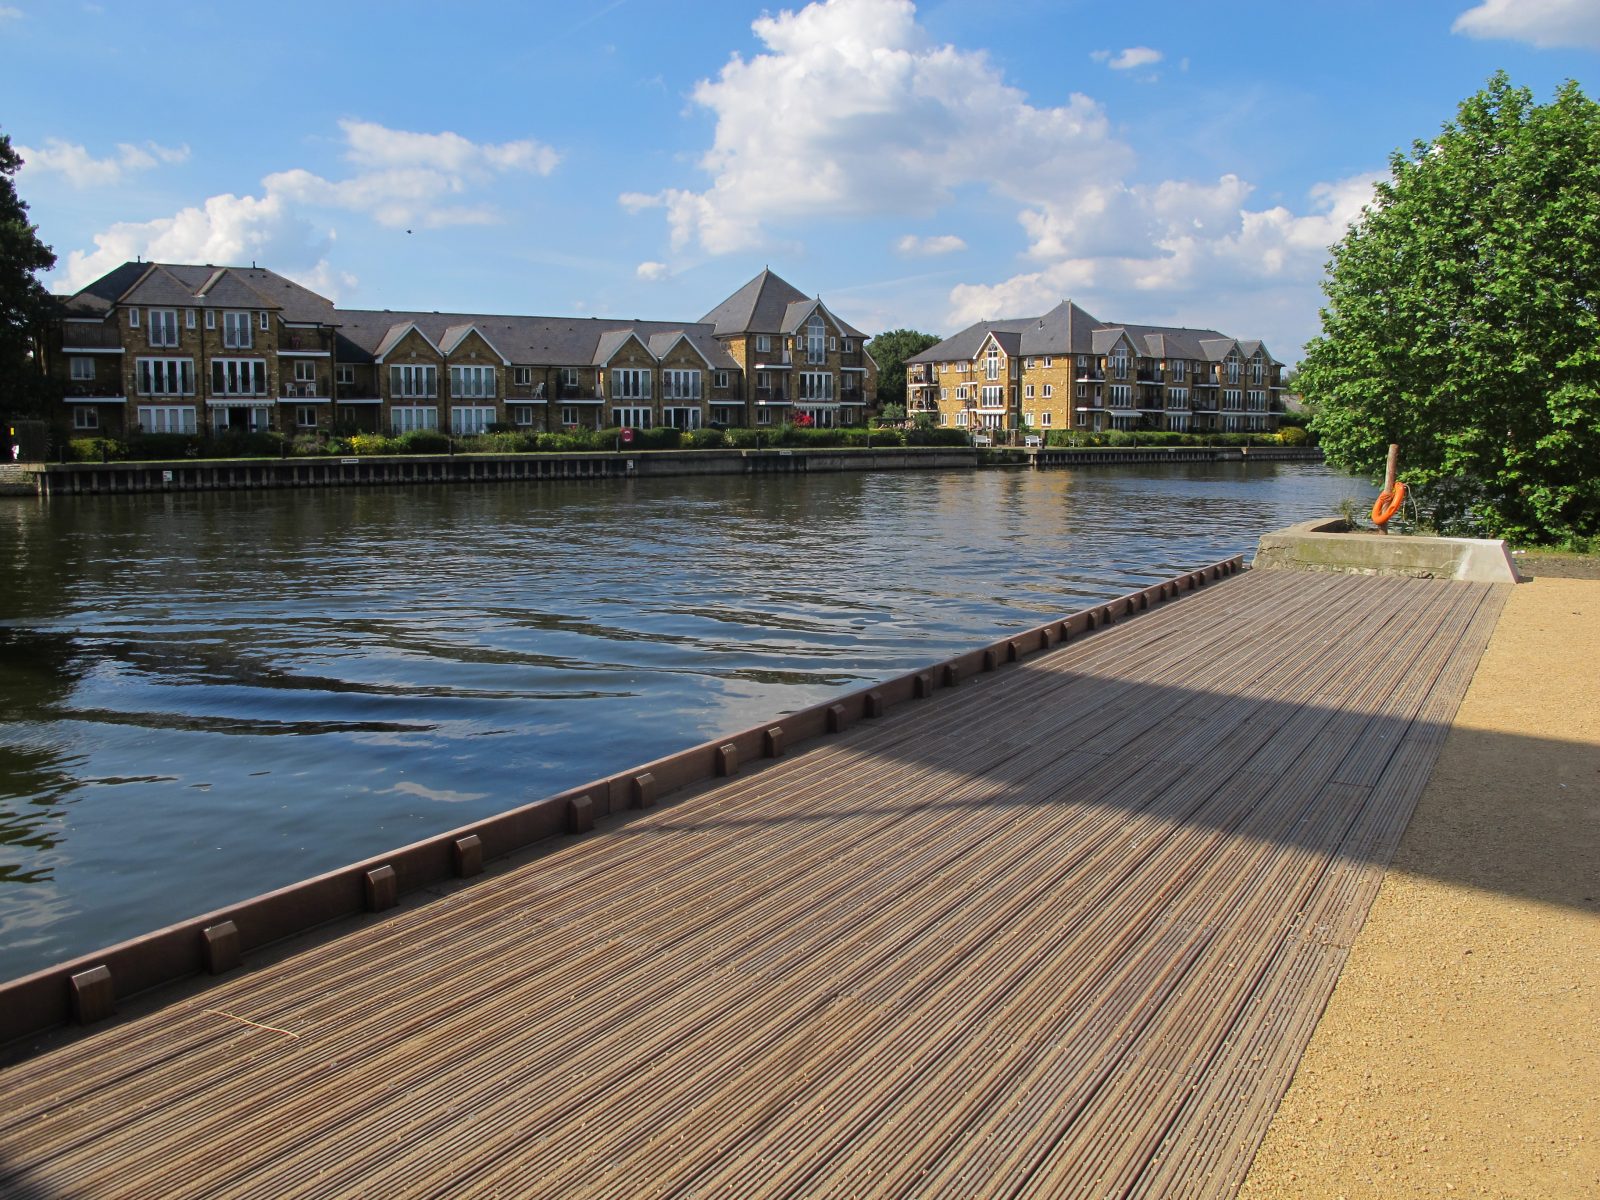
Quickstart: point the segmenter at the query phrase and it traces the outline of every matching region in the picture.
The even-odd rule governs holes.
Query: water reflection
[[[87,498],[0,506],[0,545],[8,585],[0,602],[0,974],[7,977],[475,818],[911,667],[1040,619],[1251,547],[1261,531],[1330,511],[1342,497],[1370,490],[1318,467],[1227,464],[1162,469],[708,479],[346,491]]]

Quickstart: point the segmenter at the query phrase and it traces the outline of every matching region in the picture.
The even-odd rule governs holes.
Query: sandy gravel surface
[[[1600,1197],[1600,581],[1543,576],[1517,587],[1502,617],[1378,899],[1240,1195],[1250,1200],[1284,1197]]]

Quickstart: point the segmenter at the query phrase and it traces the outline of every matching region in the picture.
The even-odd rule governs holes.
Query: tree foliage
[[[30,353],[35,338],[51,315],[52,302],[36,275],[52,268],[56,260],[53,251],[39,240],[35,226],[29,222],[27,205],[18,197],[13,177],[23,164],[6,135],[0,133],[0,410],[24,411],[32,407],[40,393],[41,379]]]
[[[1600,535],[1600,108],[1569,81],[1546,106],[1498,72],[1433,139],[1391,156],[1392,179],[1377,185],[1375,200],[1333,252],[1324,286],[1323,332],[1311,342],[1295,382],[1316,413],[1313,425],[1330,462],[1378,478],[1390,441],[1400,444],[1401,473],[1441,528],[1530,541],[1562,541]]]
[[[879,404],[905,404],[907,397],[905,360],[941,341],[938,336],[907,329],[897,329],[880,334],[868,343],[867,349],[878,366],[877,397]]]

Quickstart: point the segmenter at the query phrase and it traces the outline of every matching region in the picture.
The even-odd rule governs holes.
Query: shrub
[[[119,440],[103,437],[90,437],[88,438],[73,438],[67,444],[67,459],[74,462],[88,462],[119,461],[126,457],[127,449]]]
[[[1281,443],[1286,446],[1302,446],[1308,443],[1309,437],[1305,429],[1297,426],[1285,426],[1279,429],[1278,437]]]
[[[399,436],[398,441],[401,453],[412,454],[441,454],[448,453],[450,449],[450,439],[445,433],[436,429],[413,429]]]
[[[386,436],[380,433],[357,433],[349,439],[350,452],[356,455],[396,455],[404,452],[401,442],[396,438]]]
[[[731,447],[741,449],[752,449],[761,446],[769,446],[773,444],[771,432],[763,429],[733,428],[724,431],[725,443]]]
[[[684,441],[688,448],[695,449],[719,449],[727,446],[726,431],[715,429],[699,429],[686,434]]]
[[[905,444],[909,446],[970,446],[970,437],[964,429],[939,427],[923,428],[919,427],[907,432],[905,436]]]
[[[142,460],[155,460],[194,457],[198,454],[201,441],[198,435],[171,433],[149,433],[137,432],[128,436],[127,443],[129,457]]]

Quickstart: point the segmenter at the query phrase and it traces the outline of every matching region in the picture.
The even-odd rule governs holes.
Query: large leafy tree
[[[22,412],[36,408],[43,384],[31,353],[33,342],[52,312],[50,297],[37,278],[37,273],[51,269],[56,261],[53,251],[39,240],[35,226],[29,222],[27,205],[18,197],[13,177],[23,164],[6,135],[0,133],[0,411]]]
[[[908,329],[897,329],[880,334],[871,340],[866,348],[878,365],[877,396],[879,404],[892,404],[905,405],[907,396],[905,360],[910,357],[938,343],[941,339],[937,336]]]
[[[1401,473],[1442,528],[1541,543],[1600,535],[1600,108],[1569,81],[1546,106],[1499,72],[1433,137],[1391,157],[1392,179],[1377,185],[1375,200],[1332,252],[1321,335],[1311,341],[1295,382],[1315,411],[1314,427],[1331,462],[1378,477],[1390,442],[1400,444]]]

